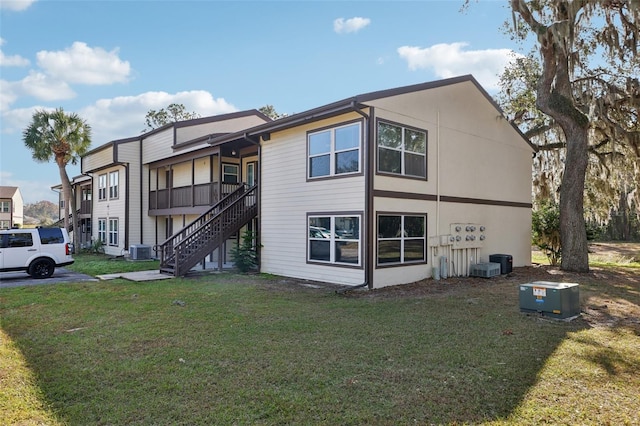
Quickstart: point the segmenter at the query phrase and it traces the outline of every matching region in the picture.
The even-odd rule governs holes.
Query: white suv
[[[34,278],[48,278],[53,275],[55,267],[62,267],[73,263],[72,250],[67,231],[62,228],[36,228],[34,229],[13,229],[0,231],[0,272],[17,271],[25,271]]]

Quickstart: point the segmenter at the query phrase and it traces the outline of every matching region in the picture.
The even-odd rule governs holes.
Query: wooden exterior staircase
[[[176,276],[183,276],[216,249],[220,248],[225,241],[258,215],[257,196],[257,185],[252,187],[242,184],[236,190],[225,197],[188,225],[161,244],[153,248],[160,253],[160,272]]]

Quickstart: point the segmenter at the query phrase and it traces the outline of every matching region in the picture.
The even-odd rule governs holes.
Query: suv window
[[[64,243],[64,238],[62,232],[60,228],[38,228],[39,236],[40,234],[40,239],[42,244],[59,244]]]
[[[6,247],[12,248],[13,247],[28,247],[33,245],[32,235],[29,233],[10,233],[7,237],[7,243]]]

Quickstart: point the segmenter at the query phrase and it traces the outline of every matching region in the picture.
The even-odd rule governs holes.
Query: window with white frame
[[[308,260],[311,262],[322,262],[355,266],[361,266],[361,243],[360,239],[361,231],[361,214],[346,214],[344,215],[310,215],[308,218]]]
[[[59,203],[60,209],[64,209],[65,205],[65,200],[63,199],[61,199]]]
[[[112,199],[118,198],[119,188],[119,172],[117,171],[113,171],[109,173],[109,198]]]
[[[9,213],[11,210],[11,202],[9,201],[1,201],[0,204],[0,212],[5,213]]]
[[[356,173],[360,172],[361,124],[357,122],[316,132],[309,133],[307,137],[308,143],[308,178],[316,178]]]
[[[427,146],[427,132],[424,130],[416,129],[381,121],[379,121],[377,126],[378,160],[378,171],[382,173],[388,173],[406,176],[422,178],[426,178]]]
[[[99,218],[98,221],[98,234],[97,236],[99,241],[102,241],[102,243],[106,243],[107,242],[107,238],[106,229],[107,220],[103,218]]]
[[[106,174],[102,174],[98,176],[98,200],[106,200],[107,198],[107,176]]]
[[[6,220],[0,220],[0,229],[9,229],[10,225],[10,221]]]
[[[117,246],[118,244],[118,219],[116,218],[109,218],[108,223],[108,245],[111,246]]]
[[[381,265],[415,263],[420,263],[425,261],[426,257],[426,215],[418,215],[408,214],[404,215],[390,214],[379,214],[377,218],[378,239],[377,244],[377,264]]]
[[[239,166],[236,164],[223,164],[223,174],[222,179],[223,183],[239,183]]]

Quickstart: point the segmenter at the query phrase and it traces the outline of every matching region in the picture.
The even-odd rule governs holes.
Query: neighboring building
[[[92,242],[92,212],[93,208],[92,201],[92,191],[93,189],[91,177],[86,175],[80,175],[71,179],[71,184],[75,198],[76,208],[80,222],[80,228],[79,243],[81,248],[85,248],[90,246]],[[65,202],[61,183],[50,188],[58,194],[59,219],[56,225],[64,228]],[[70,227],[69,233],[73,242],[73,233],[76,232],[73,223]],[[71,218],[74,212],[69,212]]]
[[[169,124],[139,136],[110,142],[90,151],[82,157],[81,164],[82,173],[91,177],[93,191],[92,236],[105,242],[105,253],[113,255],[123,255],[134,245],[143,244],[153,246],[164,241],[218,201],[226,189],[224,183],[238,184],[239,174],[238,170],[239,154],[211,146],[208,142],[211,137],[234,132],[268,122],[269,118],[256,110],[246,111],[190,120]]]
[[[23,215],[24,205],[22,196],[18,187],[6,186],[0,186],[0,229],[9,229],[15,227],[21,227],[24,223],[24,213]]]
[[[506,253],[513,257],[513,266],[530,265],[531,217],[531,166],[534,149],[472,76],[461,77],[364,94],[273,121],[255,110],[175,123],[134,138],[111,142],[87,153],[82,160],[82,172],[91,176],[95,195],[93,201],[93,236],[107,242],[109,254],[120,255],[134,244],[158,245],[162,271],[181,275],[205,258],[218,262],[219,268],[225,262],[229,239],[237,240],[243,229],[257,230],[261,272],[346,285],[374,288],[412,282],[430,277],[436,266],[443,275],[467,276],[472,264],[489,261],[489,254]]]

